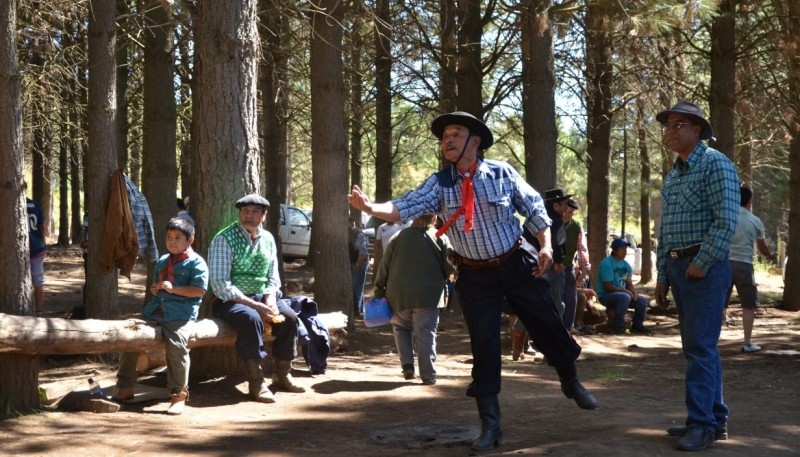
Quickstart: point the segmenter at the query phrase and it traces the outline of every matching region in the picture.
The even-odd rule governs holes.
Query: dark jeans
[[[667,271],[669,284],[678,309],[682,345],[687,364],[685,376],[685,399],[688,415],[686,421],[686,426],[698,426],[713,433],[717,427],[727,422],[729,409],[723,400],[723,377],[718,345],[727,290],[731,282],[731,266],[727,257],[712,266],[702,280],[688,280],[685,275],[690,258],[674,259],[667,257]]]
[[[224,302],[218,299],[213,303],[213,314],[233,327],[237,333],[236,347],[237,353],[242,360],[255,359],[260,361],[268,356],[264,346],[263,334],[264,330],[264,324],[259,313],[249,306],[232,301]],[[298,321],[296,313],[287,305],[278,300],[279,313],[285,317],[285,321],[277,324],[270,323],[271,328],[274,339],[272,344],[273,358],[280,360],[289,361],[294,359],[296,355],[298,328]],[[249,297],[256,301],[262,301],[263,296],[259,294]]]
[[[532,277],[532,272],[537,266],[537,256],[532,246],[526,243],[498,268],[472,269],[463,265],[459,267],[459,278],[456,282],[456,290],[469,333],[473,358],[472,381],[466,395],[477,397],[499,394],[501,383],[501,309],[505,298],[512,311],[523,322],[538,350],[546,356],[549,364],[555,367],[559,373],[574,373],[574,363],[580,353],[581,349],[564,326],[551,295],[548,279]]]

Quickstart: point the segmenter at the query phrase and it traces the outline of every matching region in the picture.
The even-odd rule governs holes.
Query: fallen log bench
[[[137,319],[117,320],[104,320],[94,319],[76,320],[61,318],[43,318],[0,313],[0,354],[53,355],[156,351],[164,349],[164,337],[160,326],[156,323]],[[189,348],[216,346],[231,346],[235,345],[236,335],[234,329],[220,319],[200,319],[195,324],[188,344]],[[342,312],[320,313],[317,318],[333,333],[346,327],[348,317]],[[272,334],[265,331],[265,341],[272,341]]]

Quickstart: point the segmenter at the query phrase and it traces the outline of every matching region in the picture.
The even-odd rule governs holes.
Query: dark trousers
[[[233,327],[237,331],[236,347],[237,353],[242,360],[255,359],[260,361],[268,356],[264,346],[264,323],[257,311],[246,305],[231,301],[224,302],[218,299],[213,303],[213,314]],[[272,345],[273,358],[286,361],[293,360],[296,355],[298,319],[296,313],[286,304],[278,300],[279,313],[285,317],[285,321],[277,324],[270,323],[274,339]],[[249,296],[254,300],[261,301],[264,296],[260,295]]]
[[[472,269],[462,264],[459,269],[456,291],[469,332],[473,358],[472,381],[467,391],[468,396],[479,397],[499,394],[501,385],[501,309],[505,298],[512,311],[524,324],[537,348],[547,357],[548,363],[556,368],[560,376],[574,376],[574,363],[580,353],[581,349],[564,326],[551,295],[547,279],[532,277],[532,270],[537,267],[537,256],[532,246],[524,242],[522,247],[499,267],[482,269]]]

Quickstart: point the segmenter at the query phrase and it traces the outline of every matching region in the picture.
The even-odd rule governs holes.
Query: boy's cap
[[[611,245],[611,249],[613,250],[622,247],[626,247],[631,246],[624,239],[620,238],[617,238],[612,241]]]
[[[245,196],[236,201],[235,206],[238,209],[248,205],[255,205],[262,206],[264,210],[269,210],[270,204],[267,199],[257,194],[253,193]]]

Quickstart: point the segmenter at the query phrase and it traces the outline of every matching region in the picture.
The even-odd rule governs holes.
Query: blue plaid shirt
[[[158,250],[155,239],[153,218],[147,201],[145,197],[127,175],[123,175],[125,180],[126,187],[128,194],[130,207],[134,224],[137,232],[137,236],[139,244],[139,255],[142,256],[149,250],[150,254],[150,261],[156,261],[159,257]]]
[[[520,221],[515,215],[516,211],[526,218],[526,224],[533,233],[549,227],[551,220],[547,215],[541,195],[535,190],[507,163],[491,160],[480,160],[473,179],[475,196],[474,228],[468,233],[464,233],[464,219],[461,215],[448,230],[447,234],[456,252],[463,257],[476,260],[488,260],[508,252],[523,232]],[[463,177],[451,164],[450,168],[455,183],[454,187],[442,187],[435,173],[417,188],[392,202],[400,214],[402,220],[408,220],[426,214],[439,214],[446,222],[462,203],[461,184]]]
[[[726,156],[700,142],[694,149],[685,163],[680,157],[666,177],[662,193],[663,213],[658,243],[658,282],[667,283],[667,254],[672,249],[702,243],[702,248],[693,260],[705,273],[716,263],[727,257],[730,243],[736,228],[739,211],[739,180],[735,166]]]

